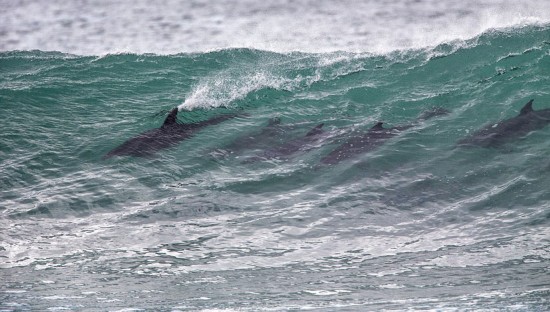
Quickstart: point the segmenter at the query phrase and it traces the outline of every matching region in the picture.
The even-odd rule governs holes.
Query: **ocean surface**
[[[550,109],[550,3],[546,1],[338,1],[164,1],[154,4],[147,1],[1,1],[0,21],[0,311],[390,311],[413,310],[448,311],[550,311],[550,125],[495,147],[464,147],[456,143],[478,130],[517,115],[531,98],[534,110]],[[178,106],[180,123],[196,123],[220,116],[232,117],[201,129],[191,137],[146,157],[104,157],[114,148],[145,131],[161,127],[169,111]],[[373,149],[339,161],[324,161],[331,152],[353,137],[364,134],[381,120],[385,128],[409,126]],[[437,107],[449,113],[426,119],[421,116]]]

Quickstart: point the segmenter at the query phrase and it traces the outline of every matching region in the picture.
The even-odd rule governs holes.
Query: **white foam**
[[[243,98],[252,92],[265,88],[269,88],[280,89],[284,84],[288,85],[289,81],[283,78],[277,77],[265,72],[256,72],[242,77],[238,77],[229,73],[221,73],[213,77],[208,78],[202,81],[186,96],[186,100],[177,108],[180,110],[192,110],[198,108],[211,108],[230,105],[234,101]]]
[[[167,0],[162,7],[146,0],[127,2],[119,1],[67,2],[62,0],[13,2],[6,0],[0,0],[0,5],[6,9],[0,11],[0,50],[54,50],[68,53],[88,55],[103,55],[123,52],[139,53],[174,54],[184,52],[203,52],[212,50],[243,47],[280,52],[298,51],[323,53],[337,51],[383,53],[406,49],[417,49],[450,41],[472,38],[490,29],[530,24],[550,24],[550,1],[485,0],[409,1],[336,1],[322,0],[312,3],[301,1],[218,1],[208,0],[186,1]]]

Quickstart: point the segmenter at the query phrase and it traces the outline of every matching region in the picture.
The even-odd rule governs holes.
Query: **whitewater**
[[[391,311],[414,310],[443,311],[547,311],[550,304],[550,159],[550,126],[510,139],[497,147],[462,146],[458,143],[484,128],[497,128],[498,122],[516,117],[531,99],[534,111],[550,108],[550,3],[546,1],[305,1],[118,1],[0,1],[0,206],[0,311]],[[226,115],[222,122],[211,124],[151,154],[105,156],[129,139],[162,126],[170,111],[177,106],[179,123],[199,123]],[[326,161],[334,152],[357,137],[364,138],[381,121],[385,129],[401,129],[348,158]],[[424,118],[429,111],[441,113]]]

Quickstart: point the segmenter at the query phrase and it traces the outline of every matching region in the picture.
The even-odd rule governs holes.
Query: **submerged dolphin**
[[[139,135],[128,140],[108,153],[102,158],[106,159],[115,156],[134,156],[143,157],[152,156],[157,150],[165,149],[177,144],[181,141],[190,137],[196,132],[202,128],[210,125],[214,125],[222,122],[228,119],[236,117],[236,114],[231,114],[219,116],[200,122],[188,124],[179,123],[177,119],[178,107],[171,110],[161,127],[149,130]]]
[[[379,122],[367,131],[354,135],[342,144],[321,159],[321,163],[328,165],[333,165],[360,154],[369,152],[384,144],[389,139],[398,135],[403,131],[416,126],[419,121],[429,119],[436,116],[448,114],[447,110],[440,108],[435,108],[422,113],[416,122],[410,124],[387,128],[383,128],[383,122]]]
[[[399,134],[400,132],[412,127],[414,125],[409,125],[387,128],[382,127],[383,122],[379,122],[365,133],[361,133],[352,137],[321,159],[321,163],[329,165],[333,165],[359,154],[365,153],[371,151],[385,143],[385,141]]]
[[[224,147],[221,149],[227,153],[235,153],[257,148],[265,148],[266,146],[270,146],[277,141],[281,139],[279,138],[284,135],[286,126],[281,125],[281,118],[276,117],[269,119],[268,124],[264,127],[260,131],[252,133],[248,133],[239,137],[232,142],[224,146]]]
[[[550,109],[544,109],[536,111],[532,109],[532,105],[534,100],[532,99],[522,108],[518,116],[498,122],[498,123],[489,125],[477,131],[471,135],[459,141],[457,145],[465,146],[498,147],[511,139],[521,137],[526,135],[532,131],[544,128],[546,126],[550,123]]]
[[[249,158],[244,162],[252,162],[256,161],[280,158],[284,158],[289,157],[301,151],[306,151],[314,148],[315,144],[330,136],[331,135],[323,130],[324,122],[316,126],[308,132],[305,136],[291,140],[280,145],[266,150],[256,156]]]

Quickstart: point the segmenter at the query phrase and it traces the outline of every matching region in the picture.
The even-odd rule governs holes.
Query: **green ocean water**
[[[550,108],[550,26],[544,25],[490,31],[470,40],[452,42],[425,49],[398,51],[382,55],[341,52],[314,54],[296,52],[284,54],[248,49],[234,49],[174,55],[121,54],[98,56],[80,56],[41,51],[0,51],[0,252],[0,310],[43,310],[54,308],[111,310],[124,308],[174,310],[221,309],[327,310],[430,309],[478,309],[542,311],[549,307],[550,211],[550,126],[496,148],[461,148],[455,142],[485,125],[516,116],[525,103],[534,98],[534,110]],[[179,105],[181,122],[198,122],[226,113],[240,116],[204,129],[174,147],[160,151],[153,157],[102,157],[129,138],[149,129],[160,127],[169,110]],[[319,161],[355,131],[366,131],[380,120],[390,127],[414,122],[425,109],[444,107],[450,114],[427,120],[393,138],[375,150],[330,166]],[[290,156],[250,162],[250,158],[300,137],[322,122],[326,131],[340,134]],[[281,121],[276,134],[261,134],[273,117]]]

